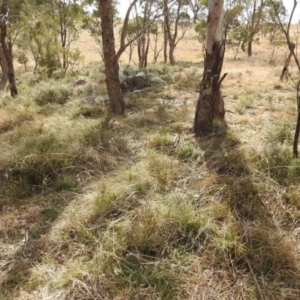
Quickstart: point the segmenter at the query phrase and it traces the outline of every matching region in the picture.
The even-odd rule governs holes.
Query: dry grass
[[[201,46],[192,40],[192,30],[187,39],[177,46],[177,58],[192,61],[172,68],[158,64],[148,66],[152,73],[162,76],[171,84],[165,88],[153,88],[126,94],[127,114],[123,117],[109,117],[104,103],[105,87],[101,64],[86,65],[77,76],[87,78],[87,85],[73,89],[74,77],[67,77],[61,82],[42,82],[40,86],[27,78],[27,73],[22,80],[22,96],[18,99],[3,98],[0,103],[0,252],[0,299],[8,299],[247,299],[285,299],[298,300],[300,296],[299,236],[300,200],[299,176],[300,168],[299,159],[292,159],[292,139],[295,126],[295,93],[291,82],[278,82],[284,50],[280,49],[273,66],[269,64],[270,45],[264,40],[254,51],[254,57],[248,58],[241,53],[236,61],[232,59],[234,53],[229,49],[225,60],[224,71],[229,73],[222,87],[226,104],[226,124],[217,123],[211,136],[196,140],[191,131],[197,94],[196,89],[201,77]],[[56,103],[46,97],[54,85],[70,92],[63,100]],[[87,55],[87,61],[99,61],[91,47]],[[40,101],[35,101],[39,95],[47,95]]]

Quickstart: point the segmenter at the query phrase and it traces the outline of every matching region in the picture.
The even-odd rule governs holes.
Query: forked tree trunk
[[[110,102],[110,111],[115,114],[124,114],[125,110],[125,104],[121,87],[119,79],[119,72],[118,57],[115,50],[115,43],[113,27],[113,8],[111,0],[99,0],[99,8],[101,21],[101,25],[103,48],[103,52],[105,68],[106,82],[107,90]]]
[[[9,10],[8,8],[8,4],[9,0],[4,0],[2,5],[1,8],[1,38],[0,36],[2,50],[7,63],[7,75],[10,87],[11,96],[14,97],[18,95],[17,87],[16,86],[14,68],[13,64],[12,45],[10,41],[6,42],[7,36],[8,14]]]
[[[290,42],[289,48],[290,52],[286,60],[285,61],[283,69],[281,73],[280,80],[283,81],[286,74],[288,70],[288,67],[290,63],[292,56],[293,58],[293,53],[295,48],[295,44],[294,44]]]
[[[202,135],[208,132],[212,124],[214,118],[224,118],[225,114],[223,97],[220,88],[221,81],[225,78],[226,74],[220,81],[220,75],[222,68],[224,56],[225,46],[222,35],[223,11],[223,4],[224,0],[209,0],[209,11],[207,29],[206,53],[204,65],[203,77],[200,86],[200,92],[195,113],[194,126],[194,133],[198,136]]]

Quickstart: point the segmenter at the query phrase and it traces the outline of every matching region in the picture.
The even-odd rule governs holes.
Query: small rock
[[[123,73],[124,75],[129,76],[134,76],[139,73],[137,72],[139,71],[134,70],[124,70]]]
[[[149,81],[151,86],[165,86],[166,84],[166,82],[162,79],[156,76],[150,74],[148,75],[148,79]]]
[[[144,72],[140,72],[134,76],[135,82],[135,88],[138,90],[142,89],[148,86],[149,86],[147,79],[147,77],[145,73]]]

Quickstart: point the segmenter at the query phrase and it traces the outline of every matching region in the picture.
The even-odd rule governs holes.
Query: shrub
[[[68,87],[64,85],[59,86],[49,87],[48,87],[41,90],[38,95],[34,98],[35,103],[41,106],[43,106],[49,104],[65,104],[69,98],[72,93],[72,90]]]
[[[288,167],[287,173],[288,171],[288,177],[293,178],[298,178],[299,180],[300,176],[300,160],[298,159],[293,159]]]

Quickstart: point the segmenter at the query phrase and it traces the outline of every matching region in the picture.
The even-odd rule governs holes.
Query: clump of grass
[[[69,129],[67,133],[57,129],[51,128],[51,130],[44,128],[43,123],[39,126],[38,124],[30,124],[18,128],[6,136],[6,142],[16,150],[12,152],[7,151],[3,157],[3,161],[0,171],[1,176],[5,176],[5,184],[1,186],[3,193],[7,194],[12,193],[15,197],[20,198],[43,191],[56,190],[54,191],[71,190],[77,190],[93,172],[109,171],[117,165],[117,161],[112,159],[113,155],[127,155],[128,148],[124,139],[120,138],[114,138],[111,131],[101,125],[104,121],[100,121],[100,125],[95,126],[91,125],[80,128],[75,127],[71,130],[68,126],[73,126],[73,124],[69,124],[65,126]]]
[[[65,85],[58,85],[54,86],[44,87],[34,98],[35,103],[41,106],[43,106],[49,104],[61,104],[59,105],[65,104],[73,92],[71,88]]]
[[[174,150],[174,143],[171,137],[171,136],[168,135],[164,133],[157,133],[157,134],[151,137],[148,142],[148,147],[153,149],[158,150],[164,153],[169,154]]]
[[[264,281],[269,283],[266,285],[262,285],[263,289],[263,292],[267,299],[271,297],[275,297],[279,299],[282,297],[281,291],[284,285],[287,294],[291,295],[291,299],[297,299],[292,296],[296,290],[299,290],[299,275],[298,264],[294,255],[293,244],[289,242],[282,234],[279,234],[269,228],[263,228],[260,226],[253,226],[253,228],[247,228],[244,239],[246,240],[246,244],[248,248],[247,255],[248,262],[251,262],[251,267],[254,274],[259,274]],[[278,285],[278,281],[282,283],[282,286]]]
[[[182,171],[183,171],[181,167],[179,162],[165,155],[161,154],[150,153],[147,168],[151,176],[153,176],[157,180],[159,184],[161,189],[164,190],[168,188],[173,184],[175,183],[174,181],[179,179],[180,177],[184,175]]]
[[[98,84],[91,82],[84,86],[83,89],[82,95],[85,96],[96,96],[103,95],[107,94],[105,86],[103,85]]]
[[[114,128],[110,128],[110,121],[107,115],[99,121],[88,129],[84,130],[83,136],[84,142],[84,146],[91,147],[97,151],[109,153],[111,155],[116,157],[114,158],[125,156],[130,154],[130,149],[124,136],[120,135],[120,131],[117,132]]]
[[[290,120],[283,120],[281,123],[275,126],[270,129],[268,134],[269,138],[269,141],[272,143],[278,143],[282,144],[286,142],[289,143],[291,142],[292,138],[291,132],[292,128],[292,124],[291,124]]]
[[[280,181],[285,181],[287,177],[287,169],[289,165],[291,158],[291,152],[288,148],[283,145],[273,144],[275,143],[271,143],[264,146],[263,154],[259,156],[258,165],[261,169],[272,177]]]
[[[28,138],[25,140],[23,145],[11,159],[13,159],[7,163],[9,164],[7,176],[7,180],[10,182],[9,189],[16,197],[24,197],[33,193],[39,192],[44,189],[48,189],[48,188],[61,190],[65,188],[68,189],[75,189],[78,187],[78,183],[74,177],[68,177],[67,175],[75,171],[76,167],[76,156],[72,153],[66,151],[66,144],[52,134],[39,134],[41,135]]]
[[[3,111],[0,111],[0,133],[6,132],[14,129],[14,128],[23,124],[34,120],[34,117],[32,113],[24,111],[17,112],[13,113],[12,111],[1,110]]]
[[[186,162],[190,162],[195,161],[200,157],[200,153],[193,145],[186,143],[182,144],[181,144],[176,147],[175,154],[178,159],[183,161]]]
[[[73,117],[76,118],[82,116],[86,118],[97,119],[105,114],[106,114],[106,109],[103,105],[99,104],[84,104],[77,108],[73,113]]]
[[[296,181],[294,186],[291,184],[286,192],[285,197],[286,202],[289,207],[295,208],[297,216],[298,214],[299,216],[300,202],[300,193],[299,186],[298,188]]]
[[[235,108],[240,114],[243,114],[245,111],[246,110],[250,108],[253,108],[255,99],[253,94],[248,94],[250,95],[240,96],[238,99],[236,103]]]
[[[268,108],[272,111],[274,110],[274,105],[273,101],[274,103],[273,95],[267,95],[266,99],[268,104]]]
[[[141,179],[135,183],[134,186],[134,191],[137,195],[138,196],[144,196],[151,190],[153,186],[153,182],[148,179]]]
[[[292,159],[288,167],[287,168],[287,174],[289,178],[294,179],[299,179],[300,177],[300,160],[298,159]]]
[[[180,73],[175,76],[174,80],[180,87],[192,89],[198,89],[200,83],[199,78],[201,78],[201,74],[199,73],[197,69],[193,68],[194,69],[189,69],[184,72],[185,73]]]
[[[283,87],[281,83],[274,83],[274,88],[275,90],[279,90],[283,89]]]

